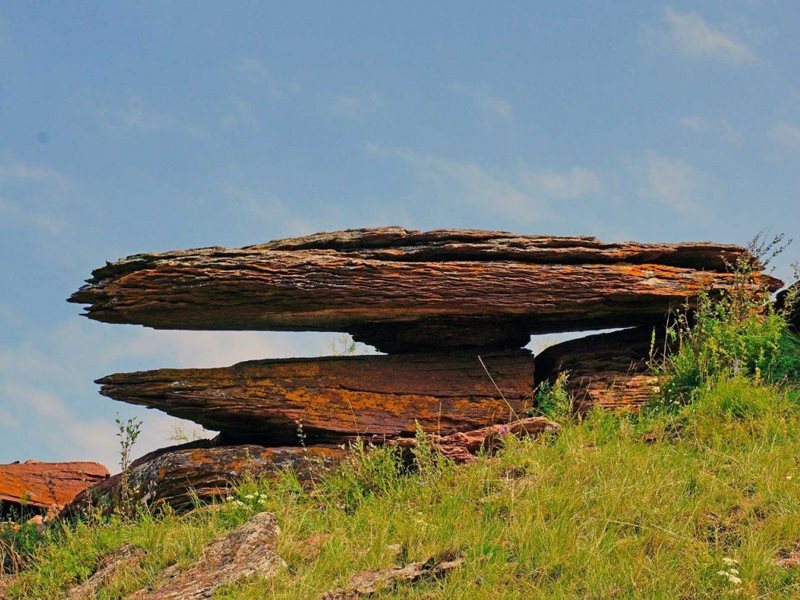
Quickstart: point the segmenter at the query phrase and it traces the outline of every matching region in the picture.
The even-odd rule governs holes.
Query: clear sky
[[[764,227],[800,237],[800,2],[771,0],[709,0],[668,4],[643,0],[520,2],[152,2],[5,2],[0,5],[0,247],[3,285],[0,294],[0,460],[98,459],[115,466],[114,415],[142,417],[146,423],[137,454],[167,443],[174,420],[100,397],[92,380],[111,372],[173,366],[220,366],[244,359],[325,354],[330,335],[308,334],[157,332],[139,327],[97,324],[79,316],[80,308],[63,301],[102,262],[137,252],[212,245],[238,246],[322,230],[395,224],[414,228],[471,227],[530,233],[585,234],[612,241],[708,240],[744,243]],[[800,257],[800,241],[778,260],[778,275],[788,276],[791,257]]]

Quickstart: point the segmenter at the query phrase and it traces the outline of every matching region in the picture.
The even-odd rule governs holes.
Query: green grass
[[[208,542],[245,522],[257,510],[273,511],[282,530],[276,549],[288,566],[272,579],[252,579],[218,591],[217,599],[314,598],[345,583],[358,571],[385,568],[450,552],[465,556],[465,564],[440,581],[423,581],[383,592],[382,598],[800,598],[800,568],[778,567],[775,560],[800,547],[800,342],[768,304],[768,293],[752,293],[752,265],[742,262],[735,288],[718,299],[703,297],[693,320],[683,318],[668,333],[676,347],[655,369],[666,379],[662,395],[639,415],[593,412],[580,420],[573,415],[564,377],[536,391],[537,409],[562,422],[560,434],[533,440],[508,439],[501,453],[460,468],[448,463],[419,435],[415,470],[411,471],[394,449],[355,447],[350,459],[339,469],[305,489],[290,472],[270,481],[249,482],[232,491],[230,500],[180,516],[168,512],[53,528],[40,537],[26,529],[18,546],[29,565],[8,592],[10,599],[61,598],[64,589],[91,576],[101,558],[130,542],[148,552],[143,570],[125,572],[100,592],[99,598],[117,598],[156,581],[165,567],[191,564]]]
[[[51,534],[11,592],[10,598],[59,598],[65,586],[89,576],[100,558],[128,541],[143,546],[148,552],[144,571],[113,582],[99,597],[117,598],[153,580],[171,563],[189,564],[209,540],[244,522],[252,511],[248,494],[264,493],[266,503],[254,505],[275,512],[282,530],[277,550],[289,566],[274,579],[249,581],[218,593],[217,598],[313,598],[347,581],[353,573],[426,558],[447,550],[465,555],[466,564],[442,580],[400,587],[382,597],[405,598],[689,598],[749,597],[792,598],[800,597],[800,571],[774,566],[774,561],[800,541],[800,402],[793,391],[741,377],[720,380],[699,392],[695,403],[673,412],[636,417],[592,414],[581,423],[567,424],[558,437],[531,441],[510,440],[503,452],[467,467],[454,467],[429,456],[418,473],[407,473],[391,451],[358,452],[346,468],[305,492],[289,473],[276,482],[247,483],[236,493],[246,506],[232,502],[184,515],[143,516],[131,521],[115,519],[94,527],[82,525]],[[727,569],[724,558],[736,559],[742,585],[731,583],[717,572]]]

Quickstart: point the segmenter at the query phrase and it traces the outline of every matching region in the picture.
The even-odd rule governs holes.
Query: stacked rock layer
[[[102,395],[160,410],[221,432],[215,448],[193,448],[190,455],[151,457],[166,469],[201,469],[205,463],[223,474],[237,471],[230,463],[237,451],[222,451],[219,446],[248,444],[271,450],[257,453],[265,471],[272,456],[294,456],[301,442],[320,449],[362,436],[379,443],[412,437],[418,427],[450,441],[454,435],[521,419],[531,407],[535,386],[566,369],[572,371],[571,390],[580,406],[624,407],[644,403],[658,383],[643,370],[654,329],[662,327],[670,310],[691,306],[701,292],[717,293],[734,282],[728,267],[747,254],[738,246],[707,243],[672,244],[604,243],[589,237],[524,236],[509,233],[469,230],[413,231],[394,227],[318,234],[237,249],[213,248],[135,255],[97,269],[70,301],[87,305],[86,316],[102,322],[138,324],[161,329],[324,331],[345,332],[389,355],[253,361],[216,369],[172,369],[111,375],[99,380]],[[634,328],[561,344],[536,357],[523,348],[534,334],[608,328]],[[762,282],[773,290],[781,286],[778,281],[762,275]]]

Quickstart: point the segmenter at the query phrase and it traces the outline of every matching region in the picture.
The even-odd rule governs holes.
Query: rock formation
[[[535,358],[536,385],[546,381],[554,382],[559,373],[567,372],[567,389],[572,395],[576,410],[583,412],[595,405],[605,409],[636,408],[645,404],[659,392],[660,378],[651,373],[648,367],[648,359],[652,354],[654,358],[663,355],[664,337],[651,328],[641,327],[609,333],[593,335],[557,344],[546,349]]]
[[[100,482],[110,475],[103,465],[92,462],[70,462],[52,463],[29,461],[24,463],[0,464],[0,505],[30,508],[37,510],[46,511],[52,508],[60,508],[72,501],[75,496],[86,488]]]
[[[210,600],[218,588],[229,585],[252,576],[263,578],[276,574],[286,564],[277,554],[275,548],[277,537],[281,532],[272,513],[263,512],[255,515],[244,525],[206,547],[201,557],[189,568],[183,571],[173,570],[165,580],[159,583],[151,590],[142,590],[129,596],[129,600]]]
[[[337,232],[236,249],[214,248],[132,256],[95,270],[89,282],[69,299],[88,306],[86,316],[103,322],[140,324],[159,329],[344,331],[387,352],[464,347],[522,347],[533,333],[609,328],[660,322],[665,312],[695,297],[702,289],[721,289],[733,279],[724,266],[746,251],[740,247],[709,244],[603,244],[593,238],[566,238],[452,230],[423,233],[394,228]],[[777,281],[764,277],[770,287],[778,289]]]
[[[443,455],[457,464],[467,464],[477,460],[476,455],[482,451],[489,453],[497,450],[505,436],[513,436],[520,439],[528,437],[532,438],[547,433],[555,433],[561,428],[557,423],[547,418],[539,416],[525,418],[500,425],[495,425],[472,431],[463,431],[444,436],[435,434],[429,436],[428,443]],[[417,447],[417,438],[397,438],[389,443],[410,452]]]
[[[328,592],[322,596],[322,600],[356,600],[360,598],[369,597],[396,587],[400,584],[412,584],[422,580],[428,580],[439,579],[447,575],[449,571],[462,566],[465,562],[464,557],[453,554],[447,554],[440,556],[434,556],[423,562],[415,562],[391,568],[358,573],[352,577],[346,587]]]
[[[414,354],[253,361],[217,369],[165,369],[154,371],[112,375],[99,380],[102,394],[114,399],[159,409],[171,415],[195,421],[208,429],[220,431],[227,441],[252,441],[271,444],[297,444],[300,433],[310,442],[340,442],[357,437],[414,435],[417,423],[425,430],[445,434],[507,422],[525,411],[530,405],[534,365],[532,356],[526,349],[501,353],[486,353],[479,359],[476,353]]]
[[[151,507],[167,505],[178,510],[192,509],[196,500],[206,501],[225,495],[245,477],[261,478],[275,475],[286,469],[292,469],[303,480],[339,462],[345,454],[345,450],[339,446],[319,445],[308,447],[267,447],[252,445],[242,445],[214,447],[211,440],[203,440],[150,453],[131,463],[128,479],[131,502]],[[123,493],[121,474],[117,474],[80,493],[63,511],[63,515],[78,515],[87,510],[92,509],[108,512],[118,505]]]
[[[326,331],[347,332],[390,356],[252,361],[217,369],[172,369],[111,375],[99,380],[104,395],[195,421],[221,433],[215,445],[171,449],[137,460],[130,474],[140,502],[188,505],[192,489],[202,498],[220,494],[248,468],[259,474],[274,472],[279,464],[292,464],[301,469],[338,460],[345,450],[329,445],[360,437],[410,448],[417,425],[431,434],[434,445],[455,461],[468,462],[479,448],[491,449],[503,430],[519,435],[553,430],[551,422],[524,420],[537,384],[555,378],[563,369],[571,372],[569,388],[580,411],[594,404],[607,408],[639,406],[652,395],[660,383],[645,370],[652,328],[662,326],[668,310],[692,306],[701,292],[718,293],[735,281],[727,266],[754,258],[739,246],[708,243],[669,244],[603,243],[591,237],[527,236],[501,232],[466,230],[413,231],[392,227],[324,233],[235,249],[219,247],[135,255],[96,269],[87,283],[68,300],[87,305],[86,316],[102,322],[138,324],[163,329]],[[559,344],[535,358],[522,349],[532,334],[623,327],[634,329]],[[119,495],[120,477],[103,482],[73,503],[80,507],[93,495],[112,499]],[[774,291],[782,283],[764,274],[756,282]]]

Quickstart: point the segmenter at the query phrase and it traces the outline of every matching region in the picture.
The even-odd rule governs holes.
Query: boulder
[[[605,244],[591,237],[522,236],[503,232],[465,230],[411,231],[400,228],[381,228],[320,234],[237,249],[214,248],[135,255],[101,267],[69,301],[88,305],[85,316],[104,322],[140,324],[159,329],[344,331],[389,353],[453,347],[509,348],[526,345],[529,334],[594,329],[658,323],[669,309],[695,297],[703,289],[721,289],[733,280],[725,268],[747,252],[743,247],[708,243],[676,244]],[[778,281],[762,275],[762,281],[773,290],[781,287]]]
[[[421,581],[440,579],[447,575],[451,570],[461,567],[465,562],[465,557],[452,553],[448,553],[438,556],[434,556],[423,562],[415,562],[392,568],[361,572],[354,575],[345,587],[329,591],[322,596],[322,600],[355,600],[366,597],[372,597],[382,592],[395,589],[400,585],[409,585]]]
[[[88,598],[96,598],[101,590],[115,579],[119,577],[129,576],[141,570],[146,554],[142,548],[131,544],[127,544],[103,558],[92,575],[80,584],[70,589],[67,593],[64,600],[84,600]]]
[[[160,582],[151,589],[141,590],[128,596],[129,600],[210,600],[218,588],[255,576],[262,578],[273,576],[281,569],[285,567],[285,562],[277,555],[275,547],[280,530],[273,515],[265,511],[255,515],[245,524],[207,546],[198,560],[188,569],[181,571],[173,570]]]
[[[554,382],[560,372],[568,372],[567,389],[572,394],[575,410],[583,412],[594,406],[606,409],[628,409],[640,407],[658,393],[661,379],[649,371],[648,360],[652,351],[656,357],[663,353],[664,336],[660,334],[653,338],[653,328],[642,327],[601,334],[596,334],[560,343],[544,350],[535,358],[537,386],[546,381]]]
[[[265,445],[297,445],[302,439],[307,442],[342,442],[358,436],[392,437],[414,435],[417,425],[430,432],[445,434],[474,429],[514,419],[529,406],[534,382],[534,357],[526,350],[478,354],[474,352],[268,360],[245,362],[226,368],[202,369],[169,369],[112,375],[99,380],[102,395],[126,402],[158,409],[174,416],[194,421],[211,430],[221,431],[226,442],[252,442]]]
[[[69,503],[78,493],[108,477],[109,473],[105,466],[94,462],[61,462],[53,463],[32,461],[0,465],[0,504],[19,506],[45,511],[54,507],[60,508]]]
[[[153,507],[168,505],[179,511],[193,509],[196,500],[205,501],[226,495],[231,487],[248,477],[261,478],[276,475],[285,469],[293,469],[301,479],[307,479],[337,463],[345,456],[345,449],[336,446],[290,447],[268,448],[252,445],[214,447],[212,440],[203,440],[175,447],[158,450],[142,457],[131,464],[128,477],[129,498],[132,503]],[[118,506],[123,496],[123,476],[117,474],[80,493],[62,512],[63,517],[75,516],[92,509],[108,513]]]

